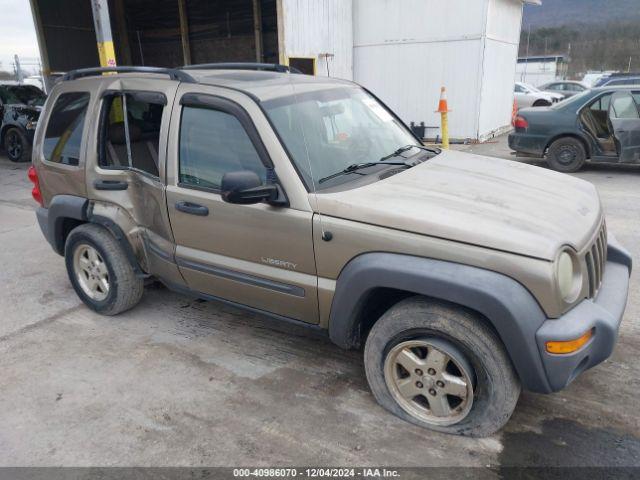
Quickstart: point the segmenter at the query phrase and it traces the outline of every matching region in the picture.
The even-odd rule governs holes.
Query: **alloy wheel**
[[[98,301],[102,301],[106,299],[109,293],[110,285],[108,268],[102,257],[95,248],[87,244],[81,244],[77,246],[74,255],[73,264],[78,282],[83,292],[93,300]]]
[[[385,381],[390,392],[401,408],[418,419],[431,424],[444,426],[456,424],[465,418],[471,410],[474,396],[473,384],[474,378],[471,366],[462,353],[449,342],[436,338],[426,338],[401,342],[390,350],[386,357],[384,368]]]

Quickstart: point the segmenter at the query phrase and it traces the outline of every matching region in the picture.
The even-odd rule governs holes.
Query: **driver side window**
[[[221,185],[222,178],[225,173],[244,170],[254,171],[266,184],[266,169],[249,136],[240,122],[234,115],[214,109],[184,106],[182,113],[180,131],[179,162],[179,181],[181,186],[210,189],[218,191]]]

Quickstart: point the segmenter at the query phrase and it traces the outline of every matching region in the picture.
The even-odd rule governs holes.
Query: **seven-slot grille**
[[[596,295],[601,285],[605,269],[607,254],[607,236],[606,225],[604,222],[599,233],[590,249],[586,252],[586,260],[589,290],[589,298],[594,298]]]

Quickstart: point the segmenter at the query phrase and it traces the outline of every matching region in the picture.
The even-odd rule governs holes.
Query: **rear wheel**
[[[29,160],[30,145],[23,133],[18,128],[10,128],[6,133],[4,139],[4,148],[8,158],[14,162],[23,162]]]
[[[553,105],[549,102],[545,100],[536,100],[533,104],[532,106],[535,107],[545,107]]]
[[[77,294],[88,307],[104,315],[114,315],[130,309],[137,304],[142,296],[144,287],[142,278],[137,277],[125,253],[114,237],[103,227],[91,224],[85,224],[76,228],[70,233],[65,245],[65,260],[69,278]]]
[[[581,141],[575,138],[569,137],[563,137],[553,142],[548,150],[547,157],[547,162],[552,169],[562,172],[567,173],[577,172],[585,165],[587,155],[585,148]]]
[[[424,298],[417,297],[402,301],[385,313],[376,323],[368,336],[365,348],[365,369],[372,392],[382,406],[399,417],[417,425],[442,432],[472,436],[488,436],[499,430],[509,419],[516,405],[520,391],[519,383],[510,361],[499,339],[480,317],[460,307]]]

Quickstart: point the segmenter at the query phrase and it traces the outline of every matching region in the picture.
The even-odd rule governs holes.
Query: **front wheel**
[[[491,435],[504,426],[512,414],[520,394],[520,385],[509,358],[496,334],[484,322],[482,318],[463,308],[437,301],[417,297],[402,301],[385,313],[376,323],[369,334],[365,347],[365,369],[372,392],[382,406],[402,419],[426,428],[446,433],[479,437]]]
[[[10,161],[15,162],[23,162],[29,160],[30,145],[24,134],[18,128],[10,128],[6,133],[4,139],[4,149]]]

